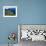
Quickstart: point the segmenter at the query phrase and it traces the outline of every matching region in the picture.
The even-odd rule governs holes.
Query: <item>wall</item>
[[[18,30],[17,29],[17,25],[20,24],[46,24],[46,0],[0,0],[0,44],[7,44],[8,42],[7,35],[8,37],[9,32],[12,32],[10,31],[15,32],[16,32],[17,35]],[[13,6],[14,5],[18,7],[18,13],[17,11],[18,15],[17,13],[18,17],[16,18],[4,18],[3,15],[3,6],[8,6],[7,5],[9,6]],[[17,40],[16,41],[17,43]]]

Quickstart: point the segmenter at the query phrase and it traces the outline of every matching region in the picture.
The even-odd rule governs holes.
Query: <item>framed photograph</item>
[[[28,41],[27,40],[31,40],[31,41],[46,41],[46,24],[18,24],[18,41],[22,43],[23,40],[23,43],[24,43],[24,40]],[[23,45],[24,45],[24,44]]]
[[[17,6],[3,6],[3,17],[17,17]]]

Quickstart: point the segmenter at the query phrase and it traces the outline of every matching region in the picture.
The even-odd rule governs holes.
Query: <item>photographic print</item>
[[[3,17],[17,17],[17,6],[3,6]]]
[[[46,25],[36,25],[26,24],[22,24],[21,26],[20,24],[18,28],[20,32],[20,39],[19,37],[20,41],[22,40],[26,40],[37,41],[46,41]],[[22,29],[19,29],[20,28]]]
[[[18,37],[19,45],[22,46],[28,46],[26,45],[31,46],[33,42],[40,42],[41,44],[42,41],[46,41],[46,25],[42,24],[44,25],[40,24],[42,25],[38,24],[18,24]],[[32,42],[32,43],[31,44],[31,42]]]

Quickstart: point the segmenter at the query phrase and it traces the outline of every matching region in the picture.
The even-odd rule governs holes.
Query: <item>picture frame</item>
[[[17,17],[17,6],[3,6],[3,17]]]
[[[21,42],[22,40],[31,40],[31,41],[46,41],[46,24],[18,24],[18,42]],[[29,31],[27,32],[27,30]],[[25,32],[26,31],[26,32]],[[23,33],[22,33],[23,32]],[[24,34],[25,33],[25,34]],[[27,37],[26,36],[27,36]],[[25,37],[26,37],[26,38]]]

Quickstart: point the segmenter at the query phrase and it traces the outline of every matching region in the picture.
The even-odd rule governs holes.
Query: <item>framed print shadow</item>
[[[17,6],[3,6],[3,17],[17,17]]]

